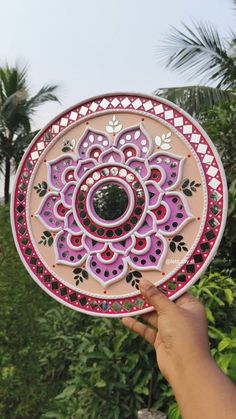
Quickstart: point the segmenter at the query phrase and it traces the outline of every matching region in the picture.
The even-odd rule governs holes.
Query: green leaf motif
[[[174,239],[171,239],[175,242],[182,242],[180,241],[184,238],[182,237],[184,236],[178,235],[172,238]]]
[[[40,196],[38,197],[42,197],[47,193],[47,189],[48,187],[47,182],[43,181],[41,182],[43,183],[38,183],[38,185],[33,187],[36,191],[36,193]]]
[[[43,231],[43,234],[41,235],[41,239],[38,243],[38,244],[42,244],[42,242],[44,246],[49,245],[47,246],[51,247],[54,241],[54,239],[51,233],[52,232],[47,231]]]
[[[182,188],[186,188],[189,184],[189,179],[187,179],[185,180],[184,181],[182,185]]]
[[[198,187],[202,184],[198,183],[196,183],[195,180],[190,181],[190,179],[185,179],[182,184],[182,188],[183,192],[186,196],[191,196],[194,194],[191,192],[196,192]]]
[[[187,189],[183,189],[183,193],[187,196],[192,196],[192,194],[191,190]]]
[[[176,244],[172,241],[171,241],[169,246],[171,251],[174,252],[175,252],[176,248]]]
[[[183,240],[183,236],[181,235],[175,235],[170,242],[169,246],[170,250],[174,253],[176,250],[177,249],[180,253],[183,249],[183,251],[188,251],[188,249],[185,242],[181,240]]]
[[[79,285],[79,283],[83,283],[84,279],[87,280],[88,280],[88,272],[85,270],[81,268],[75,268],[73,271],[74,275],[75,274],[74,278],[76,285]]]
[[[126,282],[131,284],[131,286],[137,288],[135,289],[139,290],[139,285],[140,279],[138,278],[142,278],[142,276],[141,272],[137,271],[133,271],[129,273],[126,277]]]

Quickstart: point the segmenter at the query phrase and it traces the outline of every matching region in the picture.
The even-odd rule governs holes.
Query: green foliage
[[[225,90],[222,90],[218,88],[200,85],[195,86],[187,86],[164,88],[159,88],[154,91],[154,95],[166,98],[167,99],[179,106],[195,117],[199,118],[203,111],[212,107],[231,100],[235,97],[233,92]]]
[[[29,95],[27,67],[21,68],[17,66],[13,67],[5,66],[0,67],[0,171],[4,176],[4,193],[5,203],[9,202],[9,187],[11,171],[11,166],[17,167],[26,148],[36,133],[31,131],[31,120],[32,116],[40,105],[50,101],[58,101],[55,92],[57,85],[45,85],[33,96]],[[43,192],[37,191],[41,197]],[[42,185],[38,184],[41,190]]]
[[[191,27],[183,23],[181,29],[172,28],[166,36],[161,51],[162,55],[165,60],[166,66],[174,70],[176,69],[190,76],[204,76],[205,81],[209,83],[217,82],[217,88],[231,88],[235,87],[236,74],[235,55],[235,49],[231,47],[235,44],[235,35],[232,33],[232,39],[226,42],[223,41],[215,27],[209,24],[205,24],[201,22],[193,22]]]
[[[229,275],[235,275],[236,271],[236,260],[235,256],[236,252],[236,99],[233,101],[224,103],[219,106],[214,107],[203,113],[201,117],[204,127],[216,146],[220,154],[226,173],[228,183],[229,197],[229,205],[227,223],[222,242],[214,262],[210,265],[212,270],[222,270]]]
[[[18,257],[11,236],[9,222],[9,211],[7,207],[0,207],[0,288],[1,294],[0,337],[0,417],[8,419],[47,418],[65,419],[80,418],[103,418],[132,419],[136,417],[137,410],[151,405],[153,409],[158,409],[167,413],[169,419],[179,419],[180,415],[171,389],[158,371],[154,352],[142,339],[124,327],[119,320],[89,317],[68,309],[52,300],[30,279]],[[204,303],[209,322],[209,333],[212,353],[221,368],[236,384],[236,329],[235,325],[236,305],[236,293],[234,280],[218,273],[210,273],[203,276],[191,290]]]

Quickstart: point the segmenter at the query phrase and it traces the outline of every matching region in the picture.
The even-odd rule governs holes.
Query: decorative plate
[[[35,138],[24,155],[17,174],[12,200],[12,226],[17,248],[23,263],[35,281],[52,297],[69,307],[87,314],[110,317],[133,315],[151,311],[152,307],[143,299],[138,286],[141,277],[147,278],[157,286],[171,299],[178,297],[198,279],[215,255],[224,229],[227,207],[227,187],[221,162],[214,146],[198,123],[175,105],[161,98],[134,94],[109,94],[84,101],[64,112],[47,125]]]

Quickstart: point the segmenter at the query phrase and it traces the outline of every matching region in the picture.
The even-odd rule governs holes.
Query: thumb
[[[167,298],[160,290],[149,281],[145,279],[141,279],[139,284],[139,288],[146,300],[155,308],[158,313],[165,312],[175,307],[174,303]]]

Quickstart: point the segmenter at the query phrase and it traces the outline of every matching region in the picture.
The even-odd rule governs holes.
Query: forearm
[[[181,412],[183,419],[236,419],[236,389],[232,382],[227,378],[210,357],[207,357],[186,365],[177,373],[176,373],[170,383],[174,391],[175,396]]]

